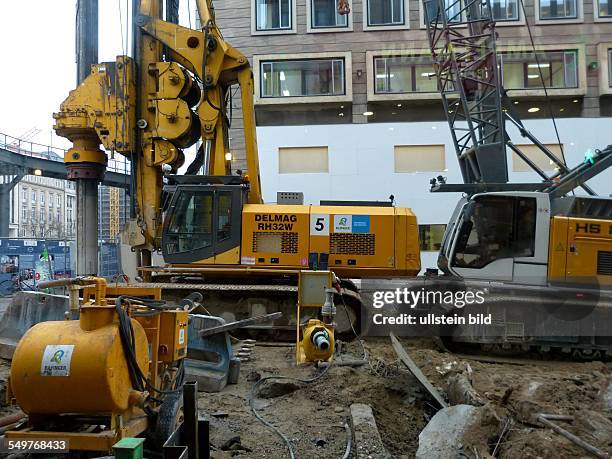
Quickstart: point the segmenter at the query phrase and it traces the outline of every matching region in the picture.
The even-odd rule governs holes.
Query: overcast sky
[[[68,92],[76,86],[75,31],[76,0],[4,0],[0,9],[0,51],[2,70],[0,74],[0,132],[17,137],[33,128],[41,130],[30,141],[68,148],[70,143],[65,139],[52,135],[52,113],[58,111],[61,102],[68,96]],[[117,55],[123,54],[119,10],[123,23],[124,46],[126,46],[126,7],[131,4],[131,0],[99,0],[99,62],[114,61]],[[188,25],[187,0],[182,0],[181,5],[181,23]],[[195,1],[191,1],[191,10],[195,9]]]

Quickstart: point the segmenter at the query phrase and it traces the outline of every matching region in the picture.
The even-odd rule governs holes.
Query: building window
[[[446,226],[445,224],[424,224],[419,226],[419,233],[420,251],[439,251],[442,241]]]
[[[24,223],[27,221],[28,215],[28,211],[27,207],[23,207],[22,210],[22,219]]]
[[[56,197],[56,205],[57,207],[61,207],[61,196],[59,193]]]
[[[577,10],[577,0],[540,0],[539,9],[539,19],[542,20],[571,19],[575,19],[578,17]]]
[[[396,145],[394,148],[395,173],[432,172],[441,172],[446,170],[445,157],[445,149],[444,145]]]
[[[256,6],[256,31],[268,31],[292,29],[291,19],[292,15],[292,0],[255,0]]]
[[[22,201],[23,203],[27,202],[28,196],[28,190],[27,188],[23,188],[22,191]]]
[[[374,26],[405,25],[404,0],[367,0],[367,26]]]
[[[37,199],[37,192],[36,190],[32,190],[31,199],[32,197],[32,203],[35,203]]]
[[[490,4],[491,6],[491,11],[493,19],[497,21],[518,21],[519,19],[518,3],[517,0],[492,0]]]
[[[376,57],[374,66],[375,80],[375,93],[379,94],[392,93],[433,92],[437,92],[437,80],[432,65],[428,59],[418,57],[398,56],[392,56],[388,57]]]
[[[612,18],[612,0],[599,0],[598,3],[598,17],[601,18]]]
[[[612,49],[608,49],[607,54],[608,59],[607,63],[608,71],[608,86],[612,88]]]
[[[543,171],[553,171],[556,167],[555,163],[543,153],[541,149],[532,144],[520,144],[516,146],[534,163]],[[534,170],[525,162],[515,153],[513,153],[512,163],[513,163],[513,172],[528,172]],[[561,147],[559,144],[546,144],[545,146],[562,162],[563,155]]]
[[[322,147],[279,147],[279,173],[283,174],[294,173],[326,173],[329,171],[328,160],[328,147]]]
[[[40,203],[43,204],[45,203],[45,193],[44,191],[40,191]]]
[[[501,55],[503,85],[507,89],[538,89],[543,87],[542,78],[547,88],[554,88],[561,89],[578,87],[578,60],[577,51],[550,51],[539,53],[537,61],[533,53],[506,53]]]
[[[344,59],[312,59],[310,60],[288,60],[271,62],[267,61],[261,62],[261,92],[262,98],[271,97],[333,96],[345,94],[344,69]]]
[[[451,23],[456,22],[460,22],[462,18],[461,10],[462,6],[461,0],[444,0],[445,12],[447,16],[447,21]],[[441,13],[439,21],[438,18],[439,12],[437,0],[430,0],[425,3],[426,11],[423,15],[424,26],[428,22],[441,22]]]
[[[311,12],[312,28],[327,28],[348,27],[348,15],[340,15],[337,10],[337,4],[336,0],[311,0]]]

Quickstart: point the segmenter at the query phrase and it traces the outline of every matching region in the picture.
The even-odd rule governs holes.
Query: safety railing
[[[11,152],[21,154],[27,156],[49,160],[60,162],[64,162],[64,156],[66,149],[55,147],[26,140],[11,136],[0,132],[0,148],[4,149]],[[120,161],[109,157],[107,170],[119,173],[130,174],[130,162],[124,159]]]

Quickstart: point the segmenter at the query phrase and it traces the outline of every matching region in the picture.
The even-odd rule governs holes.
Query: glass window
[[[543,87],[542,79],[547,88],[578,88],[577,51],[552,51],[539,53],[536,61],[535,53],[509,53],[501,55],[502,75],[503,86],[507,89],[538,89]]]
[[[490,4],[492,11],[491,11],[493,19],[497,21],[515,21],[519,20],[518,4],[516,0],[492,0]]]
[[[219,192],[218,195],[217,241],[218,242],[231,238],[231,222],[232,200],[232,192]]]
[[[437,92],[437,82],[432,63],[426,63],[427,59],[411,56],[395,56],[393,57],[379,57],[375,58],[375,93],[398,93],[421,92]]]
[[[542,20],[559,19],[568,19],[577,18],[577,0],[540,0],[539,18]]]
[[[445,8],[445,13],[446,13],[448,22],[460,22],[462,18],[461,17],[461,0],[444,0]],[[431,22],[435,22],[437,19],[439,11],[438,6],[438,0],[428,0],[425,4],[426,11],[423,16],[424,25],[428,20]],[[441,19],[437,22],[441,22]]]
[[[368,26],[402,25],[405,23],[404,14],[404,5],[403,0],[368,0],[367,4],[368,12]]]
[[[28,196],[28,190],[27,188],[23,188],[22,193],[22,202],[27,202]]]
[[[599,0],[598,5],[598,17],[603,18],[612,18],[612,0]]]
[[[608,58],[608,83],[611,88],[612,86],[612,49],[609,49],[607,54]]]
[[[420,251],[434,251],[438,252],[440,250],[441,246],[442,239],[446,228],[446,224],[431,224],[427,225],[419,225],[419,231]]]
[[[292,60],[269,62],[261,62],[262,73],[261,90],[262,97],[279,97],[345,95],[344,72],[344,59],[314,59],[312,60]]]
[[[292,0],[256,0],[256,31],[292,29],[291,16]]]
[[[44,191],[40,191],[40,203],[43,204],[44,204],[45,200],[45,193]]]
[[[336,0],[311,0],[311,13],[312,27],[315,28],[344,27],[348,26],[348,15],[340,15],[337,11],[337,5]]]
[[[173,254],[186,252],[211,246],[212,242],[212,222],[213,200],[212,192],[206,191],[182,191],[179,195],[175,206],[170,217],[170,221],[167,233],[166,249],[168,253]]]
[[[536,216],[536,200],[531,198],[500,196],[489,196],[473,201],[466,210],[458,235],[453,262],[453,266],[479,269],[498,259],[534,256],[535,244]]]

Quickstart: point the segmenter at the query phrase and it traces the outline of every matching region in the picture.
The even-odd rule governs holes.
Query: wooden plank
[[[392,332],[391,331],[390,337],[394,350],[402,362],[436,401],[440,406],[441,408],[445,408],[449,406],[441,395],[430,382],[413,360],[409,356],[408,354]]]

